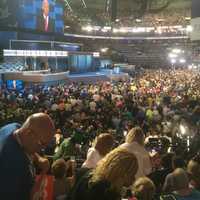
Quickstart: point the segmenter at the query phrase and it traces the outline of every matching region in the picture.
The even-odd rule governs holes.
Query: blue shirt
[[[5,126],[0,129],[0,153],[2,148],[3,148],[4,142],[5,142],[7,137],[11,134],[17,129],[20,127],[20,124],[16,123],[13,123],[9,124]]]
[[[177,199],[178,200],[200,200],[200,192],[194,189],[193,189],[191,193],[187,196],[182,197],[184,196],[180,196],[176,194],[175,195]]]

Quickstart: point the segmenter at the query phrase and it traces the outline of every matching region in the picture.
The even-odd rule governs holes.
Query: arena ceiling
[[[193,0],[117,0],[117,5],[118,3],[117,9],[118,13],[124,12],[122,13],[126,14],[124,13],[130,13],[137,12],[143,14],[146,12],[157,12],[161,11],[165,9],[169,9],[178,8],[178,9],[191,8],[191,1]],[[81,11],[79,10],[84,9],[92,13],[103,12],[106,10],[109,0],[65,0],[66,3],[67,1],[74,12]]]
[[[112,24],[111,17],[111,4],[108,8],[108,2],[111,2],[111,0],[63,0],[65,3],[66,12],[65,23],[67,25],[73,29],[77,29],[79,25],[89,24],[87,23],[103,26]],[[168,12],[168,10],[173,11],[177,13],[177,10],[182,10],[191,9],[191,0],[117,0],[117,18],[120,19],[126,17],[131,17],[131,19],[137,19],[142,17],[149,13],[154,13],[156,14],[164,12]],[[78,18],[73,18],[72,16],[76,16]],[[181,18],[181,13],[180,16]]]

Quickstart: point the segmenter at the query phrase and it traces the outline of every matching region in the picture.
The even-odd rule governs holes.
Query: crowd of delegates
[[[23,162],[24,169],[28,170],[26,165],[32,160],[37,164],[38,169],[50,173],[54,176],[54,193],[55,199],[66,198],[73,200],[78,199],[120,199],[124,197],[142,200],[158,199],[160,195],[165,194],[162,198],[191,199],[200,199],[200,156],[196,155],[199,149],[200,98],[200,77],[199,73],[187,70],[167,71],[152,71],[148,70],[137,77],[133,77],[126,81],[112,82],[103,82],[91,84],[75,84],[52,86],[36,86],[28,87],[21,91],[9,91],[3,87],[0,92],[0,117],[1,127],[13,121],[18,123],[0,130],[0,170],[2,179],[0,181],[0,195],[28,194],[33,183],[33,174],[23,177],[21,186],[23,190],[15,188],[14,194],[2,189],[5,181],[8,186],[11,182],[16,185],[20,176],[13,173],[7,174],[17,162]],[[51,172],[47,170],[48,160],[42,156],[48,155],[51,166]],[[18,155],[16,160],[11,156],[17,149]],[[7,140],[3,135],[11,135],[14,131],[14,135]],[[19,164],[15,171],[19,170],[23,174]],[[12,151],[8,151],[8,147],[13,145]],[[22,149],[17,146],[15,140],[19,143]],[[13,196],[6,199],[17,199]],[[35,153],[41,150],[40,155]],[[24,187],[27,181],[29,186]],[[20,155],[25,150],[25,155]],[[10,158],[5,162],[5,157]],[[19,199],[28,199],[25,197]],[[33,115],[33,113],[41,113]],[[26,122],[20,127],[24,121]],[[12,188],[12,184],[8,188]]]

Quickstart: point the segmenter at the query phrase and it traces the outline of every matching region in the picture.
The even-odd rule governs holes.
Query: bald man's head
[[[47,114],[43,113],[37,113],[28,117],[24,124],[22,126],[19,130],[19,134],[22,144],[22,145],[29,154],[34,153],[39,151],[43,148],[47,146],[53,137],[54,133],[55,133],[55,129],[53,121]]]
[[[28,117],[24,124],[23,123],[22,129],[25,128],[29,127],[30,128],[36,130],[34,131],[49,130],[53,130],[55,129],[54,124],[52,120],[48,114],[42,113],[35,113]]]

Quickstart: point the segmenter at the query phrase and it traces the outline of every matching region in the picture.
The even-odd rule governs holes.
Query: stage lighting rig
[[[67,1],[69,0],[64,0],[66,7],[72,12],[73,11],[71,6],[69,2]]]
[[[172,1],[173,0],[132,0],[139,4],[139,11],[138,9],[140,16],[142,16],[146,13],[156,13],[161,11],[165,9],[169,6]]]

